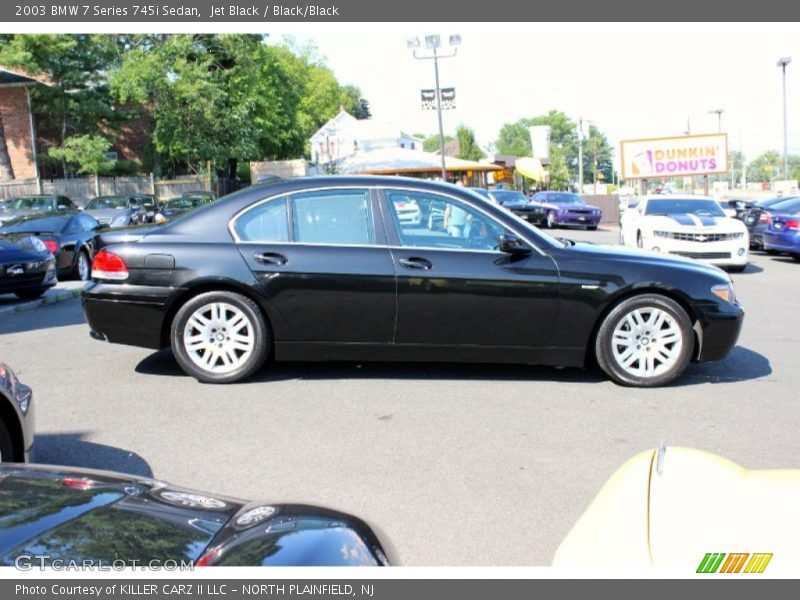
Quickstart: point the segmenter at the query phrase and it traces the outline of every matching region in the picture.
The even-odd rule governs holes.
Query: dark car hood
[[[579,242],[570,242],[575,245],[566,246],[565,250],[576,255],[582,255],[589,259],[597,259],[611,261],[637,262],[648,265],[656,264],[686,269],[691,269],[718,278],[722,281],[728,281],[729,277],[725,271],[715,266],[680,256],[616,246],[605,246]]]
[[[0,263],[29,261],[36,260],[40,260],[48,253],[40,253],[33,248],[30,241],[32,234],[27,233],[9,234],[4,234],[0,233]]]
[[[0,564],[13,565],[20,554],[48,555],[51,559],[109,565],[118,560],[140,566],[169,561],[240,565],[323,564],[333,566],[348,564],[379,565],[384,552],[374,534],[358,519],[326,509],[306,506],[256,503],[179,488],[151,479],[101,471],[39,465],[28,466],[0,464]]]

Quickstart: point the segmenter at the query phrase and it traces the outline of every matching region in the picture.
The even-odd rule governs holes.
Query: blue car
[[[764,247],[767,252],[772,252],[789,253],[796,261],[800,262],[800,207],[793,209],[795,210],[773,214],[764,233]]]

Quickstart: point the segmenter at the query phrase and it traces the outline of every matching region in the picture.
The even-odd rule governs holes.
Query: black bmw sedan
[[[57,284],[55,261],[48,248],[44,242],[36,236],[27,233],[17,234],[0,234],[0,294],[14,294],[21,299],[30,299],[38,297]]]
[[[96,232],[103,227],[93,216],[77,212],[52,214],[42,213],[19,217],[4,224],[0,229],[0,238],[6,237],[10,239],[34,235],[41,240],[56,259],[57,274],[59,278],[66,279],[88,280],[90,275],[91,259],[93,252],[93,239]]]
[[[594,359],[615,382],[638,386],[661,386],[680,376],[690,362],[723,359],[736,343],[744,316],[727,273],[688,259],[619,248],[559,241],[463,187],[411,179],[365,176],[304,178],[241,190],[159,228],[99,233],[91,283],[83,291],[83,307],[93,338],[153,348],[171,347],[180,367],[202,382],[236,382],[253,374],[270,355],[276,360],[395,360],[529,363],[559,366],[583,366]],[[430,229],[423,220],[399,219],[397,206],[413,201],[440,205],[450,216],[448,229]]]
[[[45,566],[90,566],[108,569],[114,564],[140,568],[175,568],[182,566],[386,566],[395,561],[393,548],[360,518],[316,506],[251,502],[172,486],[162,481],[112,472],[39,465],[0,465],[0,564],[30,570]]]

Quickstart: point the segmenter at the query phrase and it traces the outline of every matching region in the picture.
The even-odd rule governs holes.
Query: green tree
[[[606,137],[594,124],[590,124],[587,136],[583,143],[583,171],[584,179],[583,183],[593,183],[595,168],[597,171],[597,178],[598,182],[613,182],[613,151]]]
[[[45,77],[52,85],[39,85],[31,88],[32,101],[38,136],[48,146],[63,146],[67,137],[74,135],[104,135],[118,126],[121,118],[113,109],[105,74],[118,58],[120,50],[115,37],[106,35],[54,35],[50,34],[24,35],[0,35],[0,64],[23,69],[31,74]],[[66,166],[62,161],[62,169],[66,171]]]
[[[66,139],[63,148],[51,147],[48,152],[50,156],[63,160],[70,164],[77,165],[77,174],[91,174],[95,175],[112,170],[116,162],[107,159],[106,155],[111,145],[109,141],[101,136],[91,135],[72,136]]]
[[[457,157],[463,159],[476,161],[486,156],[477,143],[474,131],[466,125],[462,124],[457,127],[456,133],[456,137],[458,141],[459,151]]]
[[[747,178],[749,181],[762,182],[774,180],[778,177],[782,168],[783,162],[781,155],[776,151],[767,151],[762,154],[749,163],[747,167]]]
[[[414,137],[423,137],[423,150],[426,152],[438,153],[440,150],[440,137],[438,134],[432,135],[426,137],[422,134]],[[444,139],[445,145],[453,141],[455,138],[450,135],[444,135]]]

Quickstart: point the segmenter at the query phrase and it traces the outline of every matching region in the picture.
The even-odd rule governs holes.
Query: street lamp
[[[718,133],[721,133],[721,116],[725,109],[719,108],[715,109],[713,109],[708,111],[709,114],[716,114],[718,118]]]
[[[783,157],[783,175],[784,179],[788,179],[788,144],[787,121],[787,110],[786,87],[786,67],[792,61],[791,57],[781,57],[776,65],[782,69],[783,102],[783,136],[784,140]]]
[[[449,35],[448,44],[452,51],[446,54],[439,53],[442,47],[441,35],[436,34],[424,36],[425,47],[433,53],[431,54],[417,54],[421,45],[418,37],[414,37],[407,40],[407,47],[412,50],[412,53],[415,59],[424,60],[432,59],[434,61],[435,73],[435,81],[436,105],[438,120],[441,160],[441,175],[443,181],[447,181],[446,165],[445,160],[445,145],[443,129],[440,86],[438,60],[456,56],[458,48],[461,42],[461,37],[457,34]]]
[[[583,189],[583,147],[584,125],[584,120],[587,124],[591,124],[594,122],[579,116],[578,123],[578,194],[582,193]]]

